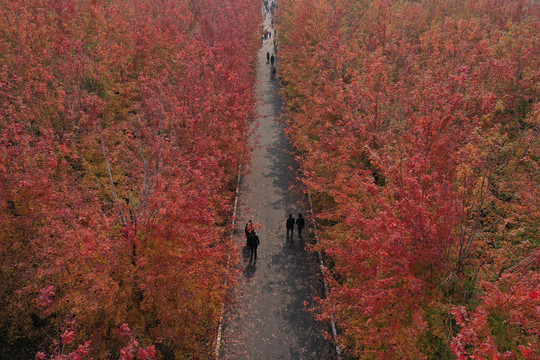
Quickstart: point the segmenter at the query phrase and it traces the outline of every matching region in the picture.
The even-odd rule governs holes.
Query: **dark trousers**
[[[293,238],[294,228],[287,228],[287,241],[290,237],[291,241]],[[289,238],[289,234],[290,232],[290,236]]]
[[[256,262],[257,258],[257,247],[250,247],[250,259],[253,258]]]
[[[298,235],[300,240],[302,237],[301,232],[302,234],[302,230],[303,228],[302,227],[298,227]]]

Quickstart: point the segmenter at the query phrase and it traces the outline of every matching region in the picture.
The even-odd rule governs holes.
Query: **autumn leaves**
[[[251,1],[92,1],[66,0],[50,2],[13,0],[0,2],[0,249],[2,264],[0,283],[0,353],[31,359],[36,353],[62,355],[90,352],[96,358],[112,357],[137,342],[146,357],[156,356],[205,358],[212,350],[200,344],[210,344],[224,295],[225,256],[233,251],[222,235],[238,164],[246,162],[248,151],[246,133],[254,109],[252,64],[257,41],[259,3]],[[287,101],[290,135],[300,152],[305,184],[313,198],[325,233],[320,244],[331,259],[332,302],[322,303],[326,315],[337,318],[343,344],[357,358],[538,358],[538,221],[538,137],[539,25],[537,4],[529,1],[386,1],[282,0],[277,16],[280,69]],[[122,324],[129,324],[129,335],[118,333]]]
[[[241,0],[224,3],[213,1],[93,1],[63,0],[50,2],[3,1],[0,6],[0,150],[0,254],[2,261],[0,293],[0,351],[3,357],[23,358],[68,356],[75,358],[86,354],[95,358],[206,358],[210,353],[221,304],[228,291],[224,286],[226,256],[234,250],[224,236],[238,165],[248,157],[247,130],[253,115],[253,64],[257,43],[259,4]]]
[[[539,23],[537,5],[522,1],[331,1],[281,1],[278,18],[281,71],[288,108],[289,135],[299,150],[305,185],[312,194],[324,232],[320,247],[331,258],[331,301],[321,303],[327,317],[334,316],[340,329],[342,343],[352,357],[385,359],[408,358],[503,358],[511,355],[521,359],[537,357],[539,316],[530,311],[540,304],[534,294],[538,284],[538,203],[538,91],[534,85],[539,79]]]

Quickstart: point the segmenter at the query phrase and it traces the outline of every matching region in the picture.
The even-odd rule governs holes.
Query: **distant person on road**
[[[253,232],[248,235],[247,240],[247,245],[250,249],[250,263],[253,258],[253,262],[257,262],[257,248],[260,243],[259,237]]]
[[[303,228],[305,227],[305,221],[301,213],[300,214],[299,212],[298,217],[296,220],[296,224],[297,226],[299,239],[302,239],[301,233]]]
[[[271,72],[271,79],[274,79],[276,75],[276,67],[273,66]]]
[[[293,237],[295,221],[294,216],[293,218],[292,214],[289,214],[289,216],[286,221],[287,237],[287,242],[289,239],[289,232],[290,234],[290,240],[293,241]]]
[[[275,59],[275,57],[273,53],[270,58],[271,65],[273,66]]]
[[[270,54],[267,50],[266,59],[267,57],[267,65],[269,63],[270,59]]]

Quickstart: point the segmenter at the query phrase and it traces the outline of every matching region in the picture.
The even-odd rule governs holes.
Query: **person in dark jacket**
[[[287,242],[289,239],[289,232],[290,234],[290,240],[293,241],[293,237],[295,221],[294,216],[293,218],[292,214],[289,214],[289,216],[286,221],[287,237]]]
[[[252,233],[248,235],[247,240],[247,244],[250,249],[250,263],[252,258],[255,263],[257,260],[257,248],[260,243],[259,237],[254,233]]]
[[[255,235],[255,231],[254,226],[252,220],[249,220],[247,224],[246,222],[245,228],[246,244],[247,246],[247,241],[249,237],[251,234]]]
[[[275,57],[273,53],[270,57],[270,62],[272,67],[274,65]]]
[[[299,212],[298,217],[296,220],[296,224],[297,226],[299,239],[302,239],[301,234],[302,230],[305,226],[305,221],[302,215]]]

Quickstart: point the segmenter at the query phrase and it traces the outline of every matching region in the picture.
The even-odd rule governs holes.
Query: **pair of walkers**
[[[274,66],[275,58],[274,54],[270,55],[270,54],[268,51],[266,55],[267,61],[267,63],[271,62],[271,79],[274,79],[276,75],[276,67]]]
[[[297,219],[294,218],[292,214],[289,214],[289,218],[288,216],[286,223],[287,235],[287,240],[289,240],[293,241],[294,226],[296,225],[298,230],[298,235],[299,239],[302,239],[302,231],[305,226],[305,220],[302,215],[302,214],[299,213]],[[290,232],[290,236],[289,238],[289,234]]]
[[[266,57],[267,59],[267,64],[270,63],[271,63],[272,68],[274,66],[275,58],[274,54],[270,55],[270,52],[267,51]]]

